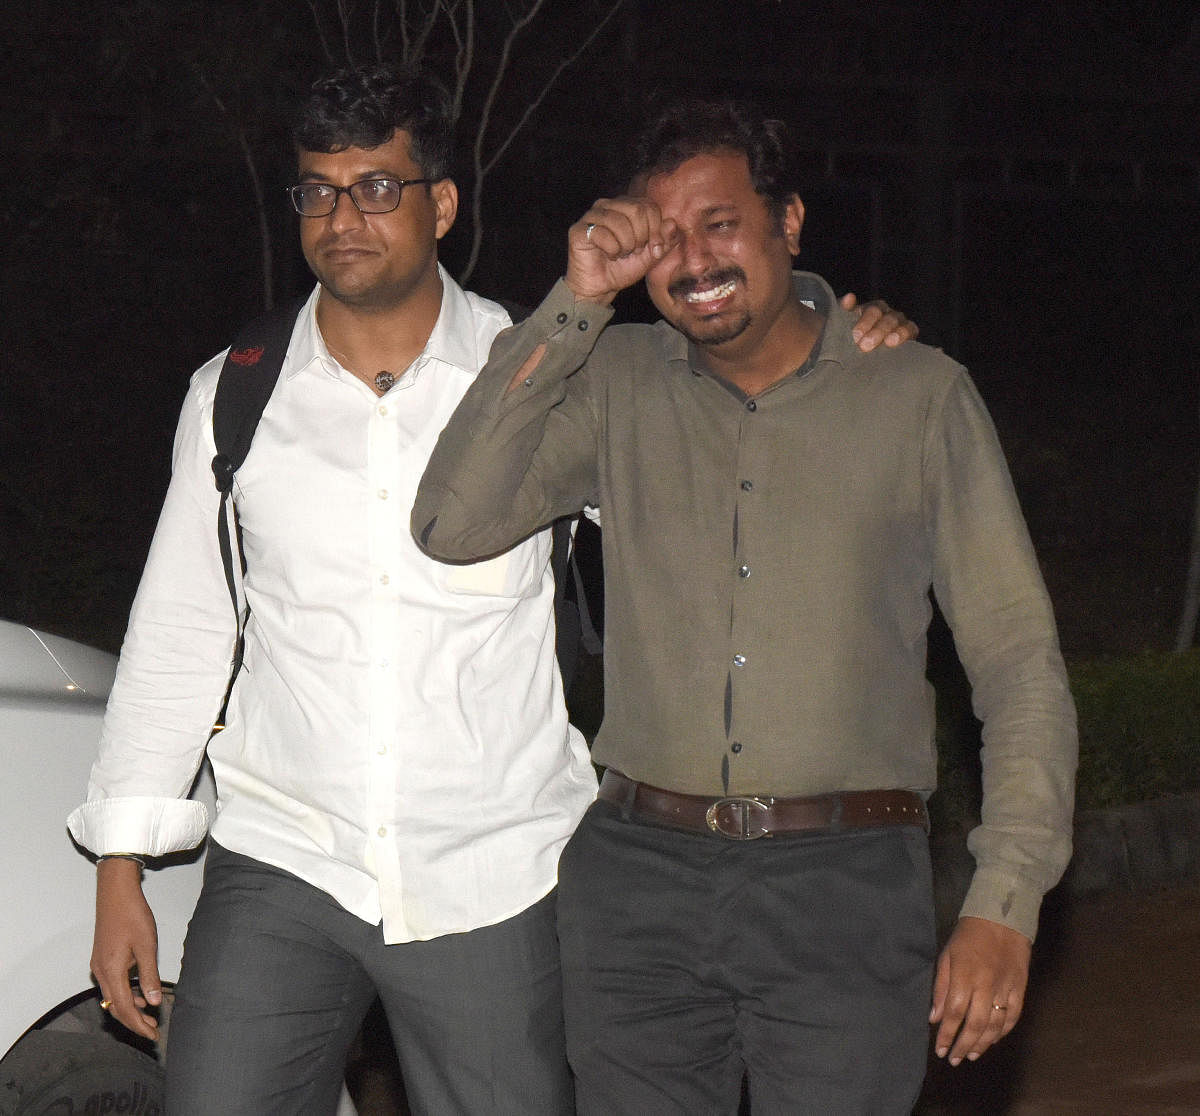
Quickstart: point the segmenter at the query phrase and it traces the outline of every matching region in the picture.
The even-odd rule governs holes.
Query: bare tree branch
[[[1200,617],[1200,485],[1196,490],[1192,519],[1192,527],[1189,559],[1185,587],[1184,602],[1179,621],[1174,648],[1179,653],[1191,648],[1195,641],[1198,617]]]
[[[473,65],[474,53],[475,15],[474,0],[465,0],[466,16],[464,30],[457,9],[461,6],[451,1],[445,5],[447,18],[455,46],[454,83],[452,94],[452,117],[456,125],[461,117],[462,107],[467,82]]]
[[[472,235],[468,258],[458,277],[464,285],[469,279],[478,261],[483,236],[482,217],[483,183],[489,173],[542,102],[562,72],[587,49],[620,8],[625,0],[616,0],[574,53],[562,60],[489,158],[483,158],[486,134],[500,86],[506,74],[516,38],[544,6],[545,0],[534,0],[523,16],[515,20],[505,40],[501,56],[479,117],[474,145],[474,178],[471,203]]]
[[[373,0],[372,11],[372,41],[376,59],[383,59],[383,40],[381,36],[381,22],[382,0]]]
[[[542,103],[562,72],[575,62],[599,35],[603,29],[625,2],[625,0],[615,0],[605,15],[573,53],[563,58],[533,100],[528,103],[520,118],[481,169],[484,174],[490,172],[532,115]]]
[[[342,29],[342,42],[345,64],[353,66],[355,61],[350,39],[350,20],[353,13],[353,6],[350,0],[337,0],[337,10]]]
[[[330,44],[325,34],[318,8],[318,0],[307,0],[307,4],[311,12],[314,26],[318,40],[321,45],[322,51],[330,64],[334,63],[334,55]]]
[[[484,163],[483,150],[488,126],[498,93],[506,73],[516,39],[520,33],[544,6],[545,0],[534,0],[523,17],[516,18],[505,37],[500,57],[477,122],[473,153],[474,178],[471,203],[472,229],[471,246],[466,263],[460,272],[459,281],[465,284],[473,272],[477,263],[482,242],[482,199],[483,183],[487,173]]]
[[[274,308],[274,260],[264,192],[261,178],[245,128],[237,127],[237,137],[252,183],[260,241],[260,258],[264,312]]]
[[[423,61],[429,38],[436,24],[438,17],[445,5],[443,0],[431,0],[414,37],[410,32],[407,0],[397,0],[397,8],[402,26],[403,60],[415,66],[420,66]],[[447,14],[453,27],[452,15],[447,9]]]
[[[219,111],[231,124],[249,176],[255,201],[255,209],[260,241],[260,262],[264,311],[272,310],[274,302],[273,248],[270,233],[264,189],[253,149],[244,127],[229,110],[219,92],[213,88],[202,70],[198,75],[200,82],[210,95]]]
[[[399,28],[401,48],[401,57],[406,60],[410,58],[410,34],[409,30],[407,4],[406,0],[395,0],[395,6]]]

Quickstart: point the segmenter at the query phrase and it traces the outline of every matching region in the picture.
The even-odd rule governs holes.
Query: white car
[[[102,1012],[89,965],[94,923],[95,861],[73,843],[65,827],[66,817],[83,799],[117,662],[113,655],[0,619],[0,1116],[98,1116],[105,1113],[159,1116],[163,1111],[160,1050],[136,1038]],[[200,890],[203,858],[198,851],[146,869],[143,888],[157,920],[159,971],[169,993],[160,1014],[160,1047],[169,1027],[170,986],[178,977],[185,930]],[[206,763],[191,794],[215,813],[215,789]],[[358,1112],[347,1089],[343,1088],[336,1116],[355,1116]]]
[[[102,1012],[89,968],[94,916],[94,862],[74,845],[64,826],[67,815],[83,798],[116,663],[115,656],[0,620],[0,881],[0,1116],[31,1113],[122,1113],[151,1116],[161,1112],[161,1073],[153,1047],[128,1045],[132,1037]],[[165,982],[177,979],[184,932],[200,888],[202,857],[198,854],[146,872],[145,890],[158,922],[160,972]],[[202,779],[196,793],[212,806],[211,780]]]

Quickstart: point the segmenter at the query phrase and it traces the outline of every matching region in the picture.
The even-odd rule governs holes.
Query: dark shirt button
[[[743,565],[739,567],[738,572],[739,578],[746,579],[750,576],[751,570],[749,565]]]
[[[757,409],[757,405],[755,400],[749,400],[746,404],[747,411],[748,410],[754,413]]]
[[[578,324],[578,329],[581,331],[587,331],[589,327],[589,323],[585,320],[581,320]]]
[[[736,741],[731,744],[731,751],[735,754],[739,754],[742,750],[743,745],[739,742]]]
[[[564,312],[561,312],[557,315],[556,320],[560,325],[566,323],[568,319],[568,314]]]
[[[747,492],[752,491],[753,487],[753,483],[749,480],[743,480],[740,484],[741,489]]]

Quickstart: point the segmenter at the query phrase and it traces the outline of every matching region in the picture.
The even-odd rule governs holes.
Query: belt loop
[[[631,821],[638,790],[638,783],[613,771],[614,777],[618,777],[622,784],[622,796],[619,804],[622,820],[626,822]]]
[[[621,806],[622,817],[624,821],[629,822],[632,818],[633,812],[638,790],[638,784],[632,780],[628,782]]]
[[[830,829],[842,829],[841,825],[844,808],[844,801],[843,794],[833,794],[833,807],[830,819]]]

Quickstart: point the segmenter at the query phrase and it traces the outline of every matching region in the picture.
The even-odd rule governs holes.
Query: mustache
[[[721,269],[715,270],[699,277],[682,277],[669,284],[668,289],[669,294],[677,298],[682,298],[696,291],[706,289],[732,281],[745,281],[746,277],[744,272],[740,267],[730,266]]]

